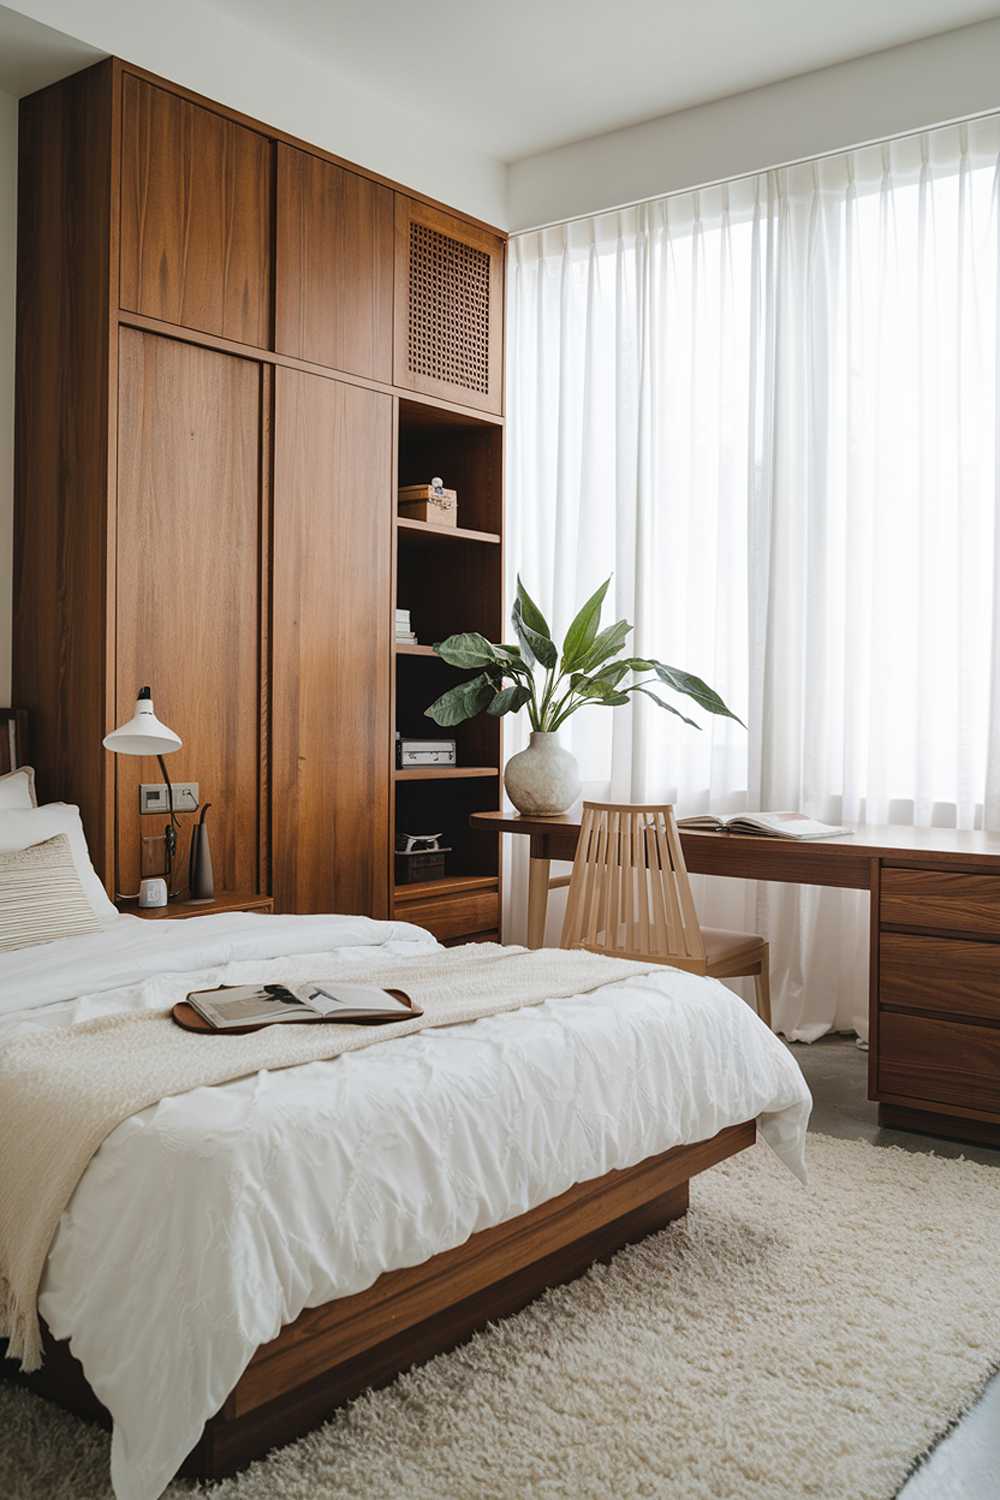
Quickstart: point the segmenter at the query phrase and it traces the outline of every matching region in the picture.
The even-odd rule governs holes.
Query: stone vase
[[[504,783],[508,796],[519,812],[526,815],[551,816],[564,812],[578,800],[581,790],[579,771],[575,757],[560,745],[556,733],[531,731],[529,747],[512,756],[505,768]]]

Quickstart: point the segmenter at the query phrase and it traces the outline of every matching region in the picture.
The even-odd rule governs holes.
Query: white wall
[[[444,131],[435,123],[430,89],[425,119],[397,105],[391,95],[373,90],[336,66],[336,59],[315,60],[253,27],[234,10],[221,9],[203,0],[170,0],[168,5],[117,0],[15,0],[7,8],[163,76],[485,220],[503,225],[506,209],[506,169],[498,160],[470,150],[452,131]]]
[[[594,137],[517,162],[510,166],[508,224],[513,229],[532,227],[753,171],[1000,107],[1000,18],[968,27],[663,117],[641,125]]]
[[[0,705],[10,704],[12,570],[14,367],[16,212],[17,120],[17,101],[0,92]]]

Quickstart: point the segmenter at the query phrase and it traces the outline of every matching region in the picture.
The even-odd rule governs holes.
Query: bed
[[[93,1157],[58,1224],[39,1293],[46,1359],[34,1376],[5,1371],[73,1410],[112,1424],[112,1482],[118,1500],[155,1500],[177,1471],[217,1478],[320,1422],[339,1403],[468,1336],[475,1329],[687,1211],[689,1178],[762,1137],[799,1176],[811,1097],[789,1052],[736,996],[714,981],[663,968],[595,991],[371,1046],[362,1052],[170,1096],[120,1124]],[[439,946],[421,928],[358,917],[286,917],[236,913],[155,924],[109,915],[97,931],[0,954],[0,1051],[16,1038],[109,1014],[166,1007],[197,986],[317,975],[323,962],[416,958]]]

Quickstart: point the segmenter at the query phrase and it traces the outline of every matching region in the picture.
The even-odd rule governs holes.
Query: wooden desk
[[[690,873],[868,890],[871,904],[869,1097],[878,1101],[881,1124],[1000,1145],[1000,834],[934,829],[859,826],[848,836],[806,843],[762,837],[682,831],[682,845]],[[573,860],[579,833],[579,813],[534,819],[501,812],[483,812],[470,816],[472,827],[530,836],[529,946],[543,942],[551,859]]]

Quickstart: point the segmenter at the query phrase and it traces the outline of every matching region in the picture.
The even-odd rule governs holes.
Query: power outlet
[[[169,815],[169,801],[166,783],[140,785],[140,815],[154,814]],[[172,782],[174,808],[175,812],[195,812],[200,804],[198,783]]]

